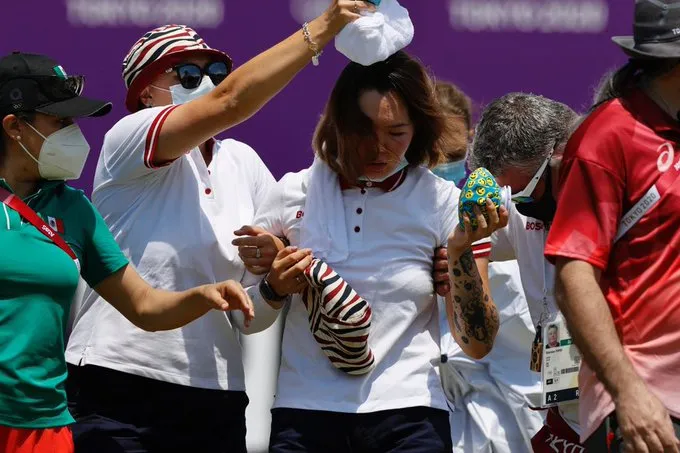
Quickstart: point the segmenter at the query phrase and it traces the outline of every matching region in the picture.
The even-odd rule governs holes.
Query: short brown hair
[[[435,86],[436,95],[445,111],[451,115],[462,117],[468,130],[471,128],[472,120],[472,103],[469,97],[459,88],[450,82],[438,81]]]
[[[313,148],[316,154],[335,171],[351,181],[355,181],[361,174],[364,163],[356,150],[362,140],[373,135],[372,121],[364,114],[359,105],[359,98],[364,91],[375,90],[382,94],[396,93],[404,103],[414,127],[414,135],[405,156],[411,166],[425,164],[432,167],[443,161],[450,124],[446,120],[446,115],[435,96],[434,85],[422,64],[401,50],[384,61],[367,66],[352,62],[345,67],[338,79],[316,129],[313,141]]]

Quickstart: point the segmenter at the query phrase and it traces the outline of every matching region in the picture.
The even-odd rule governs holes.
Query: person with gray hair
[[[525,366],[530,357],[526,347],[536,335],[522,288],[519,269],[516,260],[502,262],[490,263],[488,279],[492,297],[498,308],[500,326],[491,353],[480,360],[470,360],[453,338],[444,303],[444,299],[440,298],[441,362],[439,369],[444,390],[451,404],[450,421],[453,453],[506,453],[531,451],[531,438],[543,427],[544,418],[541,412],[530,409],[529,404],[532,395],[541,393],[540,377]],[[467,178],[467,151],[474,135],[474,125],[472,121],[472,102],[464,92],[451,83],[439,81],[435,86],[436,94],[450,121],[455,125],[455,141],[446,150],[447,162],[432,169],[435,174],[462,187]]]
[[[561,154],[570,134],[579,117],[574,111],[564,104],[539,96],[521,93],[510,93],[492,102],[484,111],[476,129],[473,145],[469,158],[471,168],[484,167],[502,182],[514,189],[525,188],[550,152],[557,161]],[[541,219],[529,213],[538,214],[533,203],[522,203],[517,206],[519,211],[525,215]],[[557,176],[557,169],[555,165],[551,165],[553,176]],[[545,184],[551,184],[550,171]]]
[[[508,226],[495,232],[485,241],[478,242],[473,249],[477,265],[484,281],[488,276],[489,261],[517,260],[528,306],[537,335],[535,342],[539,344],[543,326],[560,314],[554,298],[554,268],[543,256],[546,237],[556,210],[556,200],[559,189],[558,170],[565,145],[575,125],[579,120],[579,115],[566,105],[544,97],[526,93],[511,93],[493,101],[482,113],[468,158],[471,169],[483,167],[490,171],[501,186],[509,186],[513,195],[509,208]],[[546,414],[546,425],[531,439],[534,452],[554,451],[553,446],[563,451],[585,451],[579,443],[578,402],[571,401],[549,409]],[[531,349],[532,344],[526,344],[527,350]]]

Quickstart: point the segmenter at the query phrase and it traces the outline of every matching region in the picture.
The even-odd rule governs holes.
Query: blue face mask
[[[446,180],[453,182],[457,185],[466,178],[466,171],[465,160],[460,160],[458,161],[451,162],[444,164],[442,164],[436,167],[432,170],[434,174]]]

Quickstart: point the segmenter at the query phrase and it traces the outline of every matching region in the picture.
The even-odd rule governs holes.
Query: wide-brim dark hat
[[[680,59],[680,1],[664,0],[636,0],[635,8],[634,31],[633,36],[618,36],[611,38],[629,57],[643,59]]]

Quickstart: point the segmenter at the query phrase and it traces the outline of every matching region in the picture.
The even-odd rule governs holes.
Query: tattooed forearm
[[[462,270],[468,277],[473,277],[477,272],[472,251],[469,249],[462,255],[461,255],[459,259]]]
[[[456,331],[460,333],[461,335],[461,339],[464,343],[469,344],[469,340],[466,336],[462,334],[463,329],[462,328],[459,319],[458,312],[454,310],[453,314],[454,320],[454,324]]]
[[[476,342],[484,346],[487,350],[491,348],[499,325],[498,313],[495,305],[489,296],[485,291],[475,263],[472,251],[469,249],[457,258],[452,257],[449,264],[453,282],[452,292],[453,306],[453,326],[456,330],[460,339],[466,344]]]

